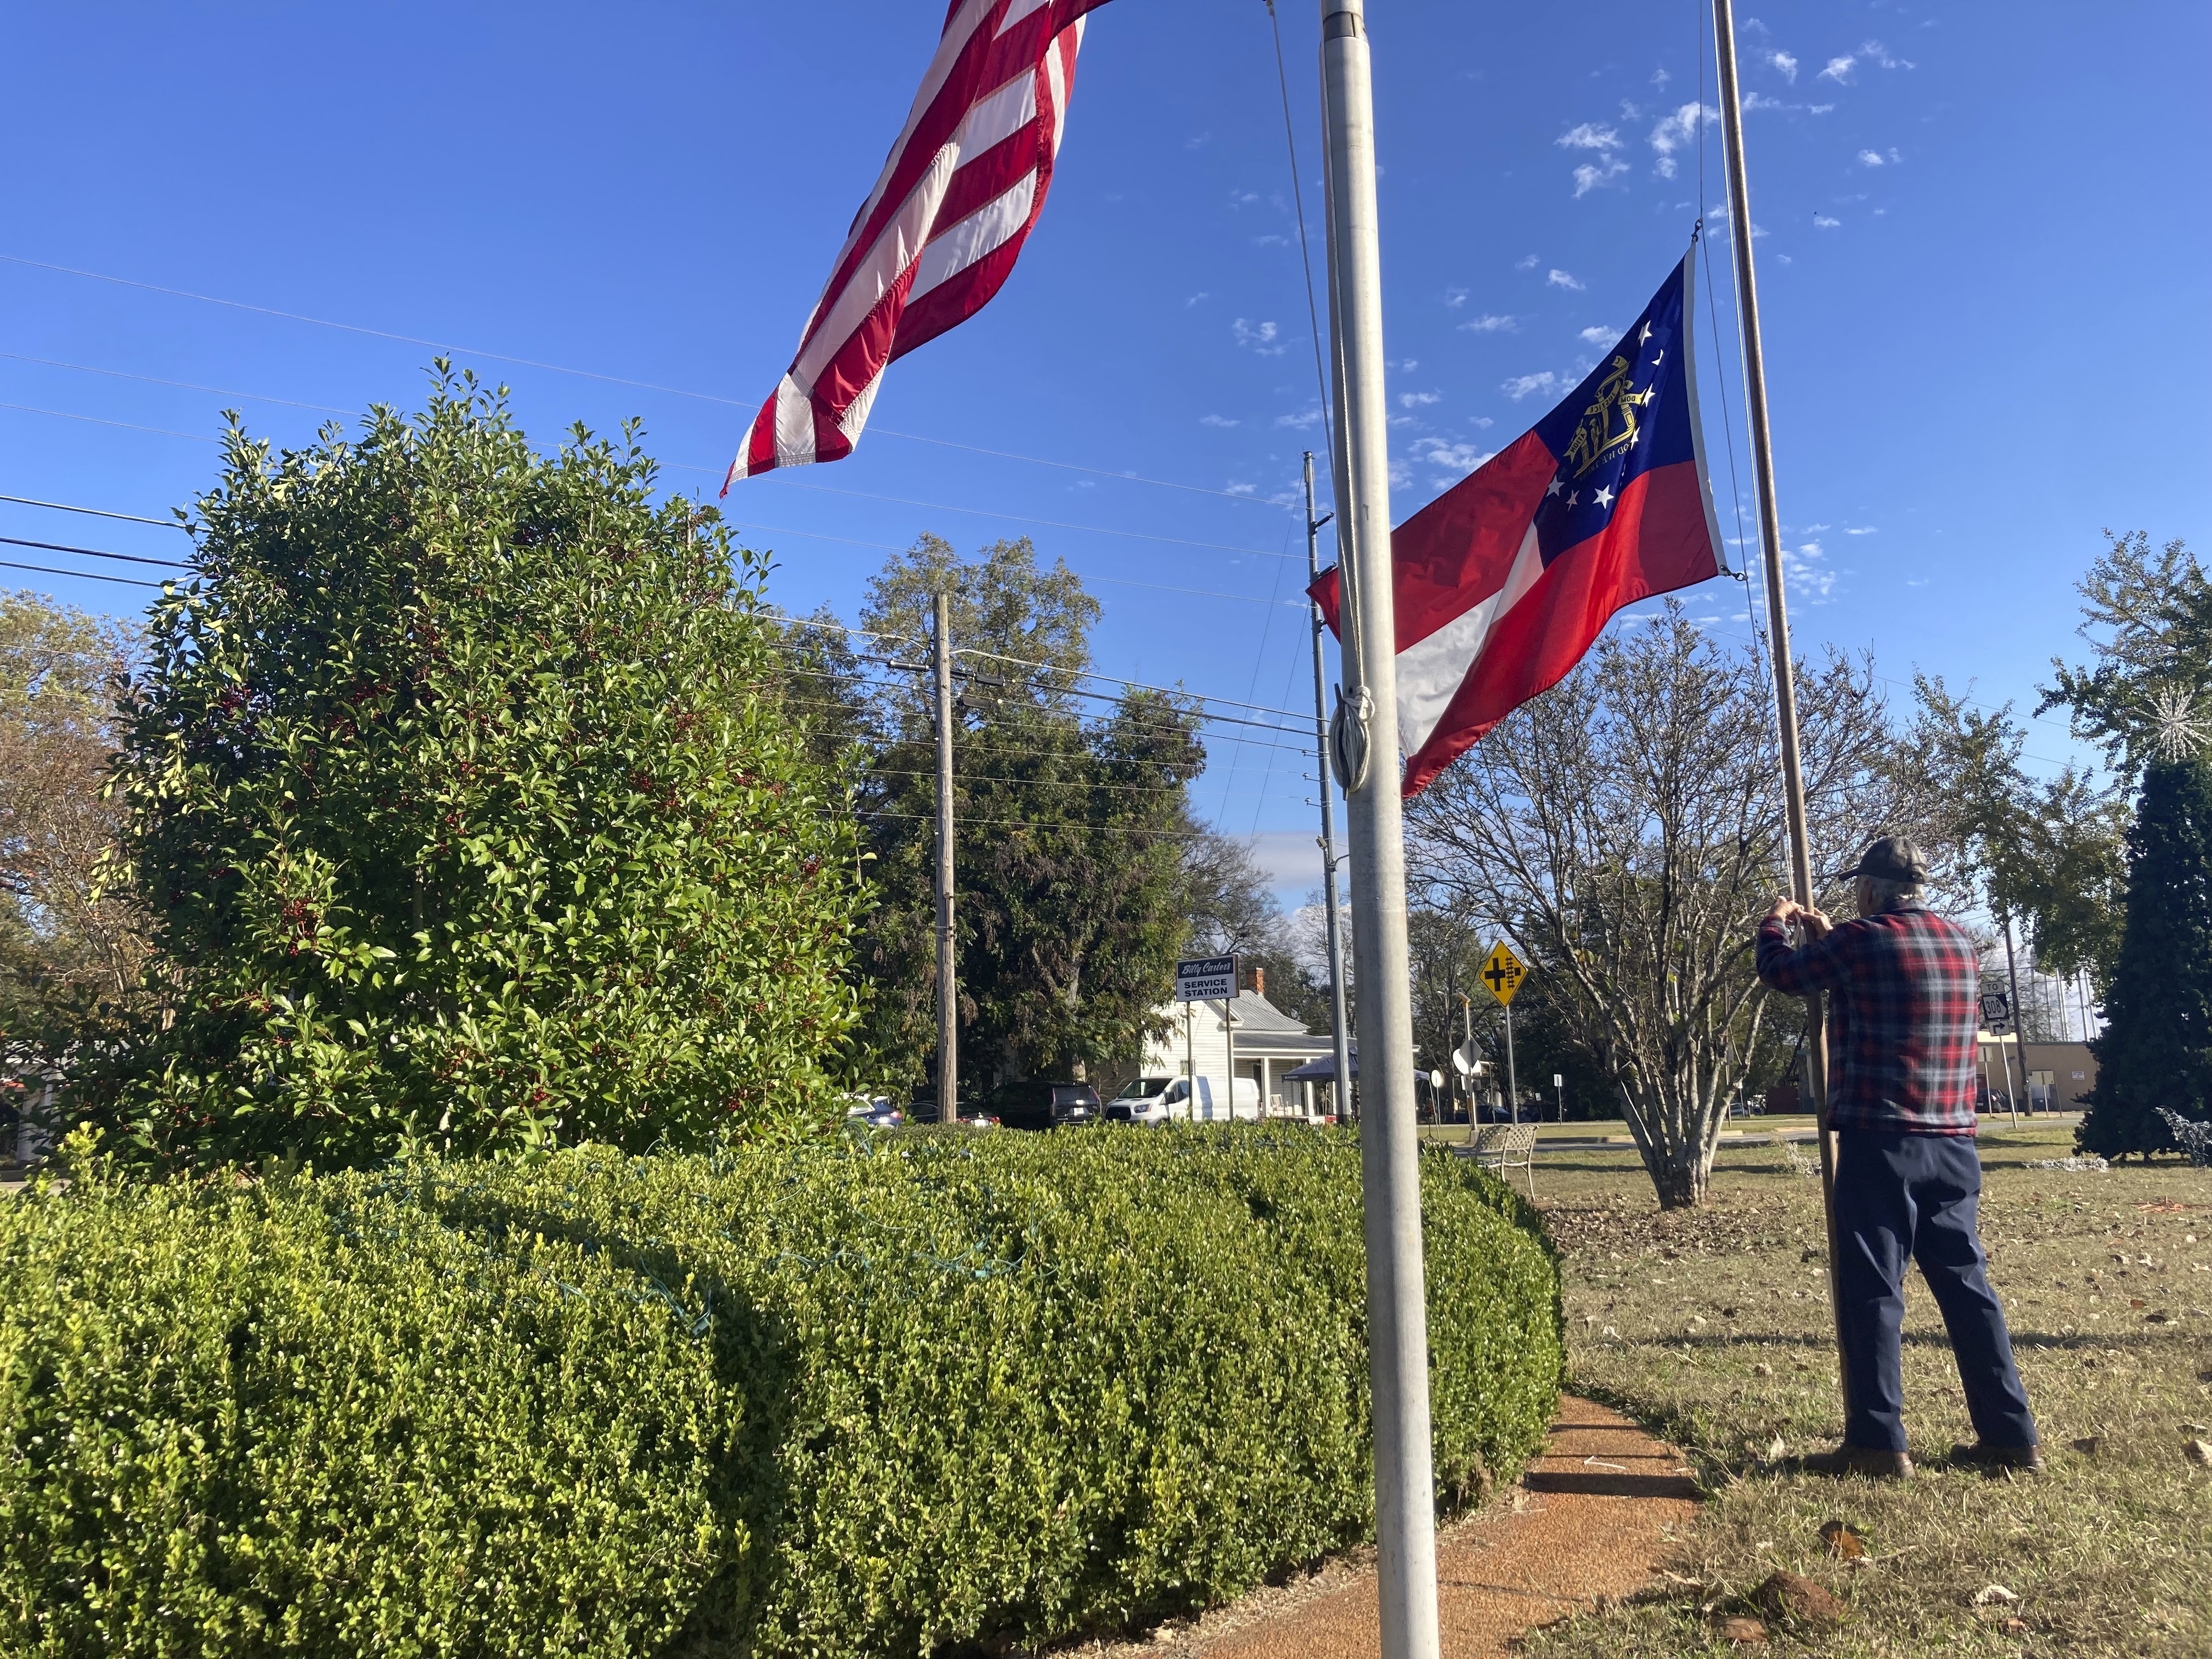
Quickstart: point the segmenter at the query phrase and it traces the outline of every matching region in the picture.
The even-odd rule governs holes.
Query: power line
[[[300,409],[356,417],[364,411],[316,404],[268,396],[213,387],[131,373],[0,351],[0,358],[179,389],[185,389],[221,397],[269,403]]]
[[[0,536],[0,544],[52,551],[61,551],[87,556],[156,566],[185,568],[190,568],[186,561],[155,558],[105,551],[76,546]]]
[[[0,501],[28,506],[150,525],[190,532],[188,526],[172,520],[166,520],[147,518],[138,515],[9,495],[0,494]]]
[[[749,410],[757,405],[747,400],[658,384],[315,317],[0,252],[0,260],[36,269],[373,337],[647,391]],[[975,453],[1153,486],[1209,495],[1267,506],[1280,506],[1236,493],[987,448],[877,427],[869,429],[884,436],[968,450]],[[286,403],[291,400],[255,397],[256,401]],[[57,363],[52,366],[76,368],[82,366]],[[253,397],[245,393],[217,393],[228,396]],[[319,405],[296,404],[303,408],[321,409]],[[88,368],[91,373],[118,373]]]
[[[1045,830],[1063,830],[1146,836],[1164,840],[1201,840],[1220,833],[1216,830],[1179,830],[1130,826],[1105,825],[1060,821],[981,819],[963,817],[960,821],[963,826],[1006,827]],[[872,811],[864,809],[854,809],[857,818],[917,819],[934,822],[934,814]]]
[[[1104,680],[1132,688],[1195,698],[1203,702],[1303,720],[1310,718],[1300,712],[1206,696],[1179,688],[1167,688],[1084,670],[1071,670],[974,648],[960,647],[954,654],[975,656],[1049,672]]]
[[[1102,575],[1078,571],[1084,580],[1191,596],[1265,605],[1278,603],[1304,608],[1296,602],[1267,600],[1251,595],[1190,588]],[[903,554],[912,550],[896,545],[725,519],[732,527],[751,530],[771,535],[789,536]]]
[[[167,584],[92,572],[83,572],[10,561],[0,560],[0,568],[62,575],[79,579],[160,589]]]
[[[1292,555],[1234,544],[1218,544],[1047,520],[1037,517],[943,504],[786,480],[786,487],[817,493],[826,493],[939,512],[951,512],[1075,532],[1157,542],[1171,545],[1228,551],[1245,556],[1288,559]],[[707,471],[687,465],[684,470]]]
[[[0,403],[0,408],[90,423],[94,423],[207,443],[218,443],[221,440],[201,434],[194,434],[124,422],[11,403]]]

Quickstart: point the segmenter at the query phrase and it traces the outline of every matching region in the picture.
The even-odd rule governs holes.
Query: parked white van
[[[1179,1077],[1139,1076],[1105,1104],[1104,1121],[1159,1127],[1172,1122],[1228,1121],[1232,1108],[1218,1080],[1203,1075],[1196,1079],[1196,1101],[1194,1111],[1190,1079]],[[1254,1079],[1240,1078],[1234,1079],[1233,1110],[1236,1120],[1255,1121],[1261,1116],[1258,1082]]]

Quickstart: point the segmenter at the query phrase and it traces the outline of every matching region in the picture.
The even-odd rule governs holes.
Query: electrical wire
[[[186,561],[149,557],[111,552],[76,546],[0,536],[0,544],[45,550],[63,552],[115,561],[180,568],[190,568]]]
[[[78,571],[11,561],[0,560],[0,568],[67,576],[79,579],[159,589],[167,585],[137,579],[106,574],[102,573]]]
[[[350,324],[0,252],[0,261],[308,325],[473,357],[745,410],[757,407],[749,400],[662,385]],[[992,449],[877,427],[871,432],[905,441],[927,443],[1152,486],[1213,495],[1265,506],[1282,506],[1231,492]],[[243,393],[218,393],[276,403],[290,401]],[[90,373],[116,373],[88,368]],[[313,410],[323,406],[298,404]]]
[[[213,387],[121,371],[1,351],[0,359],[3,359],[179,389],[190,390],[215,396],[267,403],[314,411],[359,418],[364,411],[316,404],[264,395]]]
[[[138,515],[0,493],[0,501],[150,525],[190,532],[187,526],[173,520],[156,520]]]
[[[8,410],[108,426],[212,444],[222,441],[203,434],[194,434],[48,409],[11,403],[0,403],[0,408]]]

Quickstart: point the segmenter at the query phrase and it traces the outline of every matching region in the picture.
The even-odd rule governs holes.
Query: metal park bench
[[[1538,1135],[1534,1124],[1487,1126],[1481,1129],[1474,1143],[1473,1156],[1479,1167],[1506,1171],[1517,1166],[1527,1172],[1530,1197],[1534,1198],[1533,1154]]]

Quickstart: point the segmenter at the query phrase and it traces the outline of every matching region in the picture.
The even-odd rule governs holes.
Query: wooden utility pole
[[[1728,167],[1733,251],[1741,318],[1750,431],[1754,462],[1791,866],[1792,896],[1808,909],[1815,900],[1803,784],[1780,539],[1779,518],[1754,271],[1753,228],[1748,196],[1731,0],[1714,0],[1721,111]],[[1824,995],[1806,999],[1805,1073],[1818,1127],[1830,1298],[1837,1329],[1839,1380],[1849,1412],[1849,1378],[1842,1360],[1842,1314],[1837,1294],[1838,1237],[1834,1217],[1835,1139],[1827,1107],[1828,1060]]]
[[[936,882],[939,1048],[938,1082],[939,1121],[942,1126],[958,1123],[957,999],[954,883],[953,750],[954,702],[949,593],[935,594],[933,648],[937,750],[937,860]]]

